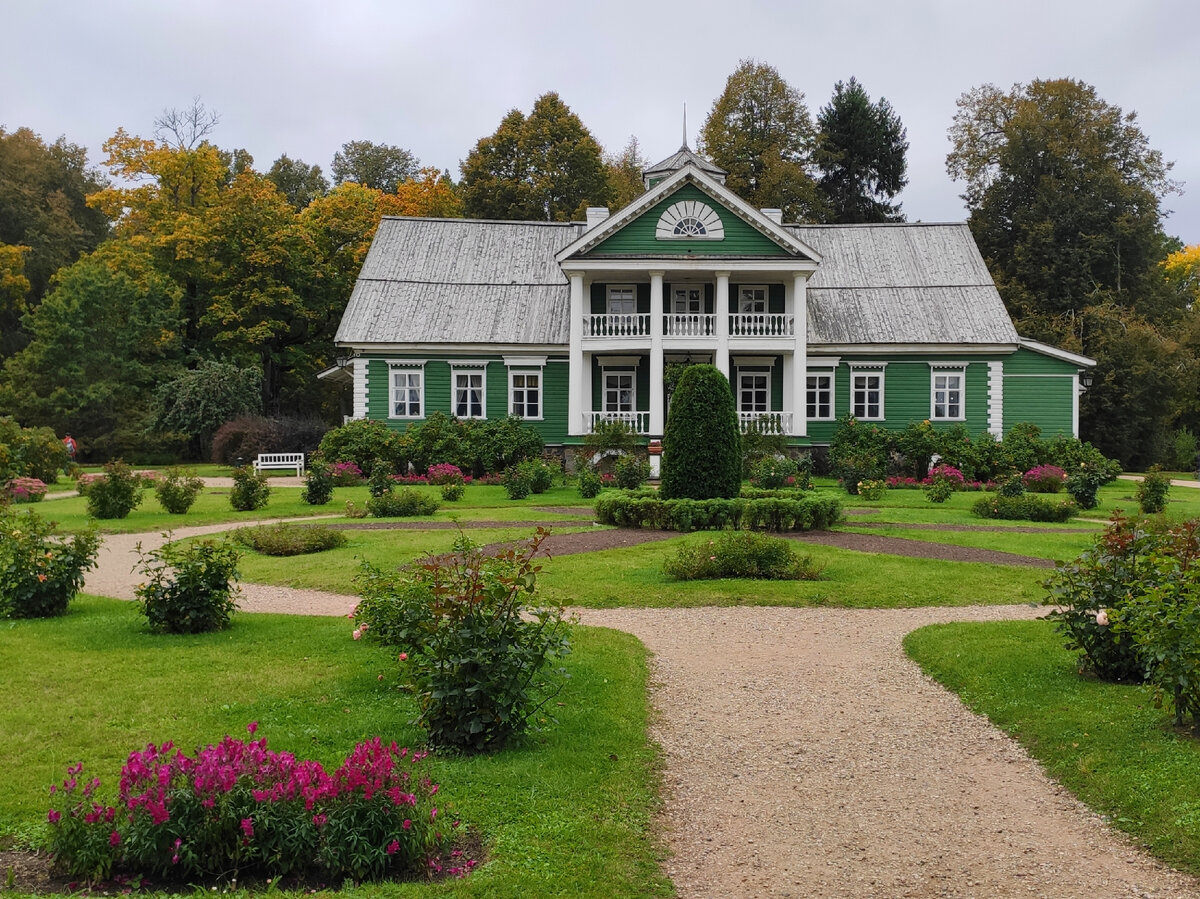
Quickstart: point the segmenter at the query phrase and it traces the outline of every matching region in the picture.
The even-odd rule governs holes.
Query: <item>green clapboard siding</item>
[[[763,256],[792,257],[787,251],[693,185],[684,185],[588,252],[586,256],[631,255]],[[724,238],[720,240],[655,240],[655,232],[659,218],[668,207],[682,200],[698,200],[706,203],[719,215],[724,226]]]
[[[1004,386],[1003,421],[1006,432],[1018,423],[1031,422],[1039,426],[1044,437],[1073,433],[1073,395],[1077,365],[1022,348],[1004,360]]]

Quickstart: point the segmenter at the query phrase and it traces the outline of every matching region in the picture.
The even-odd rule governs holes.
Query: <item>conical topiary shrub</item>
[[[663,473],[660,491],[663,498],[732,498],[739,494],[741,483],[741,435],[732,392],[727,378],[713,365],[692,365],[684,372],[673,395],[663,441]]]

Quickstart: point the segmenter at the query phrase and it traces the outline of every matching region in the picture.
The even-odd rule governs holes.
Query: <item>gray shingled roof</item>
[[[567,345],[569,341],[569,285],[554,259],[557,252],[583,234],[583,224],[384,218],[374,240],[336,336],[338,343]],[[1019,338],[965,224],[843,226],[789,226],[789,230],[824,257],[808,286],[809,344],[1015,344]]]
[[[686,164],[690,163],[709,174],[719,176],[718,180],[722,180],[727,175],[728,171],[690,150],[685,144],[675,153],[658,163],[643,170],[643,177],[655,174],[669,174],[681,168]]]
[[[387,217],[381,221],[335,338],[338,343],[431,343],[566,344],[569,340],[569,284],[555,260],[556,252],[579,237],[586,226],[579,224],[453,220]]]
[[[810,344],[883,343],[1016,343],[1019,338],[966,224],[948,224],[787,226],[795,235],[820,253],[823,261],[808,284],[808,338]]]

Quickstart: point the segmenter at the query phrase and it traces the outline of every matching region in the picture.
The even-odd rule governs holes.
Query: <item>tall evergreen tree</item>
[[[629,141],[619,154],[606,154],[604,160],[610,191],[610,199],[613,209],[620,209],[632,202],[644,192],[644,187],[642,173],[649,163],[643,155],[637,137],[631,135]]]
[[[906,173],[906,131],[898,115],[884,98],[873,104],[864,88],[852,77],[848,83],[837,82],[830,103],[821,109],[817,122],[819,132],[814,160],[820,172],[817,184],[828,208],[827,221],[833,223],[895,222],[905,220],[899,205],[891,202],[907,182]]]
[[[819,221],[823,216],[823,204],[810,172],[815,134],[803,94],[788,84],[774,67],[747,58],[729,77],[723,93],[716,99],[701,131],[699,149],[728,172],[726,185],[757,208],[781,208],[788,221]]]
[[[666,499],[686,498],[701,499],[736,497],[740,491],[742,463],[740,427],[732,390],[726,376],[714,366],[706,364],[689,365],[680,377],[672,399],[663,439],[664,468],[660,488],[661,496]]]
[[[599,144],[557,93],[549,92],[538,98],[528,118],[515,109],[506,114],[495,134],[481,139],[462,164],[462,196],[465,215],[477,218],[568,221],[581,216],[586,206],[607,204],[610,190]]]

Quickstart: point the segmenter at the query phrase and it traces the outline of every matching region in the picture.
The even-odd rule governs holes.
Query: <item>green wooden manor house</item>
[[[1047,435],[1078,435],[1080,377],[1093,360],[1018,336],[966,224],[796,225],[783,223],[779,210],[752,208],[723,185],[725,172],[685,147],[644,173],[645,193],[624,209],[589,208],[586,223],[550,223],[387,217],[378,229],[336,335],[343,364],[327,373],[351,382],[353,417],[369,417],[401,430],[437,411],[461,418],[519,417],[540,432],[548,446],[576,445],[603,420],[620,420],[649,440],[663,435],[673,363],[710,362],[729,376],[742,426],[784,436],[795,446],[828,444],[838,418],[849,414],[894,430],[925,419],[1001,436],[1014,424],[1033,421]]]

